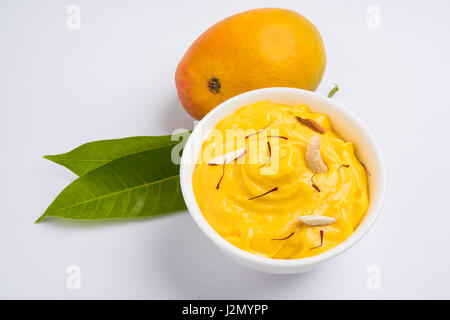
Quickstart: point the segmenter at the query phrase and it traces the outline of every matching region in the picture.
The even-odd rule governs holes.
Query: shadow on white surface
[[[43,220],[38,224],[47,224],[52,227],[59,228],[63,230],[65,229],[69,231],[76,231],[78,228],[82,231],[96,229],[96,228],[100,229],[105,228],[116,226],[118,227],[123,226],[127,226],[131,227],[131,225],[136,224],[142,223],[146,221],[152,220],[156,223],[157,220],[161,220],[169,218],[168,215],[181,215],[183,212],[177,212],[173,213],[159,215],[146,217],[128,218],[123,218],[104,220],[77,220],[67,219],[52,217],[48,217]]]
[[[159,106],[161,112],[158,116],[159,121],[161,121],[161,125],[169,130],[170,134],[173,130],[181,128],[185,129],[190,130],[194,127],[194,123],[195,119],[190,116],[184,109],[178,99],[178,98],[175,92],[174,94],[169,96],[166,103],[163,105]]]
[[[273,293],[282,291],[294,283],[297,285],[301,283],[303,279],[308,278],[319,271],[313,270],[302,274],[290,275],[274,275],[255,271],[239,264],[221,252],[201,231],[193,222],[187,214],[173,221],[171,234],[165,239],[161,239],[165,244],[159,244],[159,249],[148,255],[152,257],[148,264],[153,265],[158,262],[161,266],[157,267],[168,286],[176,288],[177,295],[171,298],[222,299],[243,299],[268,298],[277,298]]]

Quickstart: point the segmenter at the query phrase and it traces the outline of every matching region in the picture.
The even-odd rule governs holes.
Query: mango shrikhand
[[[264,101],[240,108],[233,114],[221,120],[209,134],[203,143],[201,153],[197,160],[193,178],[193,189],[199,208],[210,225],[219,235],[238,248],[261,256],[278,259],[295,259],[317,255],[336,246],[352,234],[364,217],[368,208],[368,190],[366,170],[355,156],[353,142],[345,142],[334,130],[327,115],[310,112],[306,105],[288,106]]]

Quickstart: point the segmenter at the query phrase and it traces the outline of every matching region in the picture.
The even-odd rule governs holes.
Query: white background
[[[136,298],[140,299],[171,298],[249,298],[300,299],[329,298],[450,298],[450,149],[449,60],[450,2],[446,1],[206,1],[202,0],[176,1],[44,1],[0,0],[0,198],[0,298]],[[311,19],[323,35],[328,57],[327,70],[318,91],[325,94],[337,82],[341,89],[334,98],[350,108],[370,127],[382,148],[388,168],[388,188],[384,207],[376,224],[361,242],[323,267],[303,274],[285,276],[269,275],[250,270],[225,257],[201,232],[186,211],[157,218],[102,223],[74,222],[53,219],[33,224],[53,199],[75,176],[67,170],[42,158],[44,154],[62,153],[88,141],[129,136],[167,134],[178,128],[193,128],[193,122],[178,102],[174,81],[175,68],[190,43],[204,30],[222,18],[247,9],[268,6],[290,7]],[[68,30],[66,9],[72,3],[81,8],[81,30]],[[81,269],[81,290],[69,290],[66,285],[68,265],[78,265]],[[373,264],[381,271],[381,288],[373,291],[367,285],[367,268]],[[369,29],[367,24],[369,4],[381,8],[381,30]]]

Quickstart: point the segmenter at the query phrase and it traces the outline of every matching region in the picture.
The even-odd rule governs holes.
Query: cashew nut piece
[[[320,152],[320,145],[321,141],[319,137],[320,136],[314,135],[310,140],[307,147],[305,155],[306,163],[308,167],[312,172],[317,173],[325,173],[328,171],[328,167],[326,165],[323,161]]]

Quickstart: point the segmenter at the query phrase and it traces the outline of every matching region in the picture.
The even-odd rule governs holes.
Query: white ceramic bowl
[[[185,145],[181,161],[180,174],[181,189],[189,212],[202,231],[224,252],[239,262],[249,267],[263,272],[284,274],[304,272],[317,266],[343,252],[358,242],[373,224],[381,208],[385,192],[385,167],[380,148],[367,127],[349,110],[334,100],[314,92],[292,88],[265,88],[244,93],[227,100],[208,113],[196,126]],[[239,108],[252,103],[269,100],[276,103],[291,105],[307,104],[312,112],[324,113],[330,117],[334,130],[338,133],[347,141],[354,141],[358,158],[363,162],[369,173],[369,208],[364,219],[352,235],[335,247],[321,254],[311,257],[289,260],[273,259],[259,256],[240,249],[232,245],[219,235],[208,223],[201,212],[194,195],[192,180],[196,160],[201,150],[202,144],[209,130],[214,128],[221,119],[233,113]]]

